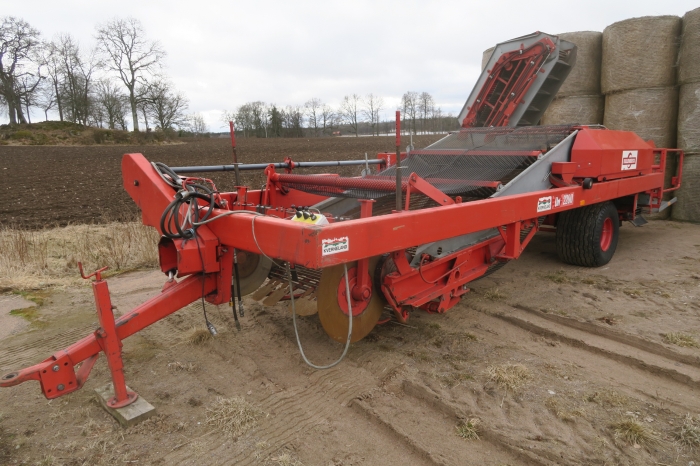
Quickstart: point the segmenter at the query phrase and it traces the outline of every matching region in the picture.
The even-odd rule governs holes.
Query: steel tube
[[[332,161],[304,162],[293,162],[293,168],[313,168],[324,167],[347,166],[361,166],[366,164],[379,165],[386,163],[383,159],[371,159],[368,160]],[[170,167],[176,173],[193,173],[214,172],[235,171],[235,165],[216,165],[212,166],[196,166]],[[245,170],[263,170],[271,164],[276,169],[284,169],[289,168],[289,163],[271,163],[243,164],[238,164],[238,169],[242,171]]]

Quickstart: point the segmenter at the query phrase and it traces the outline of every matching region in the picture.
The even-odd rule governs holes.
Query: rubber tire
[[[608,263],[614,255],[619,237],[619,215],[616,207],[611,201],[578,208],[561,213],[557,221],[556,240],[557,255],[561,261],[572,265],[590,267],[599,267]],[[604,222],[608,217],[612,220],[613,230],[611,243],[607,251],[602,251],[600,241]]]

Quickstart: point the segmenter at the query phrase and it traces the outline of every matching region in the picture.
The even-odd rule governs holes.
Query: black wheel
[[[617,246],[619,234],[619,215],[613,202],[606,202],[578,208],[561,213],[558,218],[556,234],[556,246],[559,259],[566,263],[579,266],[598,267],[607,264],[611,259]]]

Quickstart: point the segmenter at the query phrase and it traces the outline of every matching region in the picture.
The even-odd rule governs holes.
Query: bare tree
[[[48,112],[54,108],[57,104],[57,95],[54,88],[52,83],[44,80],[37,90],[37,94],[36,105],[44,111],[45,115],[45,121],[48,121]]]
[[[140,22],[133,18],[117,19],[97,27],[97,35],[98,47],[107,59],[108,67],[117,74],[128,90],[134,131],[139,131],[138,120],[138,110],[137,106],[139,98],[136,91],[139,84],[144,84],[148,75],[156,71],[160,66],[165,53],[158,42],[146,40],[144,31]]]
[[[95,100],[96,105],[100,110],[101,121],[103,121],[109,129],[118,129],[127,130],[126,117],[128,110],[128,97],[120,91],[120,89],[111,81],[106,79],[99,82],[96,87]]]
[[[261,101],[256,101],[248,104],[250,108],[253,128],[257,137],[268,137],[269,119],[269,106],[265,103]]]
[[[46,66],[47,74],[47,78],[50,84],[50,88],[48,87],[42,91],[45,96],[51,94],[57,108],[59,115],[59,120],[64,121],[63,108],[60,89],[62,81],[62,75],[61,60],[54,40],[45,44],[43,48],[43,60]]]
[[[174,126],[181,126],[185,124],[187,120],[185,112],[189,104],[187,98],[181,93],[174,90],[169,82],[161,78],[150,84],[148,88],[145,92],[142,100],[146,109],[146,113],[155,121],[158,129],[165,131],[173,129]]]
[[[363,105],[362,113],[367,121],[370,123],[371,131],[374,136],[375,132],[375,127],[377,136],[379,133],[379,116],[380,112],[383,108],[384,104],[383,98],[370,93],[363,100],[364,107]]]
[[[344,122],[350,126],[356,137],[358,137],[358,127],[359,123],[358,116],[359,116],[361,99],[359,95],[355,94],[349,96],[345,95],[340,107],[340,113]]]
[[[432,114],[435,103],[433,97],[427,92],[423,92],[418,96],[418,101],[417,110],[420,115],[421,119],[422,132],[426,132],[427,130],[426,124],[430,115]]]
[[[336,125],[337,115],[329,105],[324,104],[320,110],[320,122],[323,134],[332,133],[333,129]]]
[[[208,128],[205,121],[203,116],[198,113],[194,113],[189,118],[189,125],[190,129],[194,134],[199,136],[208,132]]]
[[[29,95],[35,92],[41,81],[41,68],[43,64],[40,55],[41,42],[39,40],[39,31],[33,28],[24,20],[10,16],[3,18],[0,24],[0,92],[7,106],[10,124],[27,123],[22,107],[24,101],[28,101]]]
[[[230,121],[234,122],[235,125],[236,121],[236,113],[235,111],[223,110],[220,119],[224,127],[228,129]],[[243,128],[238,128],[238,125],[236,125],[236,130],[239,130]]]
[[[416,134],[416,121],[418,109],[418,92],[409,91],[403,95],[401,105],[403,110],[404,126],[403,124],[404,129],[406,120],[411,120],[411,127],[409,133],[411,130],[413,134]]]
[[[249,136],[253,130],[254,127],[253,122],[253,117],[252,106],[249,102],[240,106],[236,111],[236,117],[232,120],[236,122],[237,128],[243,131],[245,137]]]
[[[322,119],[322,111],[323,105],[320,99],[316,98],[312,98],[312,99],[306,102],[304,107],[305,107],[308,125],[308,129],[313,130],[313,136],[318,137],[319,133],[319,129],[321,125]]]
[[[57,98],[60,102],[59,117],[64,117],[71,121],[86,125],[91,114],[93,86],[93,74],[101,67],[95,50],[83,55],[77,41],[68,34],[60,34],[47,46],[51,54],[46,58],[49,65],[49,76],[57,93]]]

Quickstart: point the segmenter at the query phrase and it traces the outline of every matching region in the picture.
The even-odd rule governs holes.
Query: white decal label
[[[543,197],[539,198],[537,206],[537,212],[549,211],[552,207],[552,197],[550,196],[546,196],[548,197]]]
[[[636,169],[637,165],[638,151],[633,151],[623,151],[622,155],[622,159],[621,170],[631,170]]]
[[[346,235],[346,237],[335,238],[331,239],[322,239],[322,256],[328,255],[335,254],[342,252],[349,251],[349,239]]]
[[[573,192],[568,194],[564,194],[560,196],[554,198],[554,206],[555,208],[564,206],[573,205],[574,200],[574,196]]]

